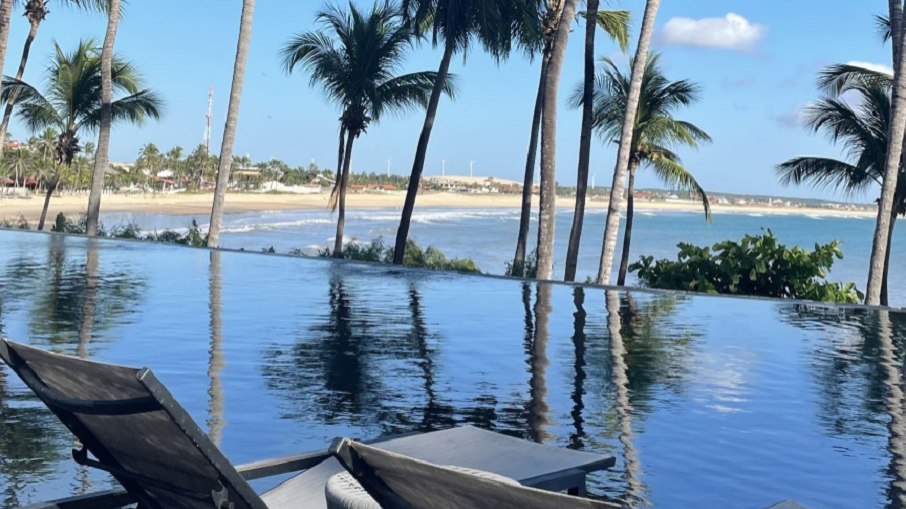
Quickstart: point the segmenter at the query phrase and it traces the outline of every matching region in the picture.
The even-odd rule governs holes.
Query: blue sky
[[[818,96],[814,76],[824,65],[854,61],[890,65],[890,50],[879,42],[873,16],[886,10],[886,1],[818,0],[663,0],[654,48],[661,52],[666,74],[672,79],[691,79],[703,85],[702,101],[680,115],[709,131],[715,142],[697,152],[681,151],[684,161],[708,191],[844,198],[831,192],[780,186],[773,173],[774,165],[798,154],[840,156],[840,150],[798,125],[801,109]],[[142,145],[151,141],[163,150],[179,145],[190,151],[202,141],[208,86],[215,87],[214,145],[218,147],[226,110],[241,0],[137,0],[130,2],[118,36],[117,52],[139,65],[149,85],[167,100],[164,118],[139,128],[120,126],[114,131],[111,158],[119,161],[132,160]],[[235,152],[260,160],[276,157],[295,165],[313,161],[332,168],[336,157],[337,111],[301,72],[288,77],[280,67],[279,49],[291,35],[315,28],[314,18],[322,2],[306,0],[268,0],[258,2],[246,83]],[[466,59],[456,58],[451,69],[460,77],[457,101],[442,101],[428,154],[426,175],[439,174],[444,159],[449,173],[468,174],[469,161],[475,161],[475,174],[521,179],[538,76],[538,64],[517,53],[500,65],[477,50]],[[394,173],[409,174],[423,115],[417,111],[401,118],[388,117],[374,127],[356,144],[353,171],[385,171],[389,159]],[[103,37],[104,18],[53,4],[35,43],[25,81],[40,83],[53,41],[72,48],[81,37]],[[579,113],[566,107],[566,98],[582,75],[581,29],[573,31],[563,75],[558,140],[558,181],[574,186],[578,147]],[[609,184],[616,151],[596,141],[591,161],[597,185]],[[14,73],[28,25],[18,11],[13,25],[5,72]],[[407,70],[435,70],[439,60],[439,52],[424,45],[412,51]],[[644,0],[612,0],[609,7],[633,10],[633,45],[636,38]],[[598,42],[598,55],[620,57],[616,46],[602,37]],[[22,139],[29,134],[14,121],[10,132]],[[655,179],[641,175],[641,186],[657,186]],[[853,201],[871,201],[872,192]],[[737,22],[726,27],[730,13]]]

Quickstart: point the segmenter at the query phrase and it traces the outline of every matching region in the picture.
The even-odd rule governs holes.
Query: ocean
[[[667,211],[641,211],[636,213],[630,261],[636,261],[643,254],[665,259],[675,257],[679,241],[707,245],[727,239],[739,239],[745,234],[757,234],[769,228],[785,244],[812,249],[816,243],[824,243],[837,239],[841,241],[844,258],[836,262],[829,276],[830,280],[856,283],[864,292],[874,219],[852,215],[848,217],[813,215],[764,215],[752,213],[717,213],[709,225],[702,213]],[[435,246],[449,257],[471,257],[486,274],[504,274],[506,262],[512,259],[518,230],[519,210],[507,208],[482,209],[416,208],[410,234],[422,247]],[[326,210],[298,210],[237,213],[225,215],[222,242],[223,247],[256,251],[273,247],[278,254],[300,249],[307,254],[316,255],[318,250],[333,245],[335,230],[335,215]],[[387,245],[393,243],[400,214],[399,209],[353,209],[347,211],[346,234],[348,241],[367,243],[380,236]],[[586,216],[577,275],[579,281],[596,276],[606,210],[588,210]],[[194,218],[202,228],[207,224],[208,216],[109,213],[101,219],[107,227],[133,220],[144,230],[185,229]],[[890,303],[895,306],[906,306],[906,274],[900,261],[906,252],[906,237],[899,235],[894,238],[890,280]],[[573,211],[564,209],[557,212],[555,277],[562,279],[566,249]],[[529,244],[534,244],[537,222],[536,215],[532,220]],[[636,284],[631,274],[626,283]]]

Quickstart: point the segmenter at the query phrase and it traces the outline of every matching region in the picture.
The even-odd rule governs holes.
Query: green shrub
[[[198,247],[205,247],[207,243],[207,235],[203,234],[197,222],[193,220],[186,233],[182,234],[169,230],[144,234],[141,229],[134,221],[115,226],[107,232],[100,224],[98,236],[103,237],[121,239],[141,240],[162,243],[167,243]],[[85,215],[80,216],[79,220],[74,221],[66,217],[64,213],[59,213],[56,218],[51,230],[54,232],[74,234],[85,234],[87,227],[87,220]],[[27,221],[24,226],[27,228]]]
[[[628,268],[632,272],[637,272],[642,285],[654,288],[718,294],[747,295],[844,303],[859,303],[864,296],[853,283],[833,283],[825,280],[835,260],[843,258],[839,240],[823,245],[816,244],[814,251],[808,251],[796,246],[791,249],[780,243],[771,231],[767,230],[762,236],[746,235],[740,242],[726,241],[715,244],[712,248],[700,247],[685,243],[678,244],[679,252],[676,261],[664,259],[655,261],[653,257],[645,256]]]
[[[133,221],[115,226],[110,229],[108,236],[112,238],[129,239],[142,239],[142,232],[139,226]]]
[[[525,260],[522,273],[518,274],[514,263],[509,261],[505,262],[505,275],[509,277],[519,277],[527,279],[535,279],[537,275],[537,249],[534,249]]]
[[[431,246],[423,250],[414,239],[408,239],[406,253],[403,264],[408,267],[424,268],[433,270],[452,271],[467,273],[480,273],[479,268],[471,258],[461,259],[457,258],[449,259],[437,248]],[[393,259],[394,247],[385,245],[382,238],[376,238],[366,245],[351,243],[344,248],[341,259],[360,261],[386,263],[391,263]],[[332,251],[327,248],[318,252],[319,257],[332,257]]]
[[[4,228],[24,230],[29,230],[30,226],[26,218],[22,215],[15,219],[11,219],[5,218],[0,221],[0,228]]]
[[[143,240],[161,243],[167,243],[176,244],[194,247],[206,247],[207,243],[207,235],[202,234],[196,220],[193,219],[186,234],[181,234],[171,230],[165,230],[161,232],[150,233],[142,237],[127,237],[130,238],[140,238]]]
[[[54,232],[72,234],[85,234],[87,230],[87,216],[84,214],[80,215],[78,220],[71,220],[61,212],[56,217],[53,225],[50,230]],[[99,224],[98,227],[98,236],[105,236],[103,225]]]

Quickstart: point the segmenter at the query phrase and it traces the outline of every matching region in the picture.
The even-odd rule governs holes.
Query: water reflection
[[[222,347],[223,337],[222,310],[222,290],[221,251],[210,251],[209,261],[210,265],[209,286],[210,336],[208,369],[207,374],[210,381],[208,390],[209,402],[207,425],[209,437],[214,444],[220,446],[222,432],[225,425],[224,416],[224,398],[221,374],[225,366],[225,361]]]
[[[310,324],[300,332],[296,342],[289,346],[276,345],[266,350],[265,356],[268,360],[262,369],[268,387],[277,392],[288,404],[282,407],[286,418],[303,420],[313,417],[326,424],[379,425],[389,432],[405,426],[432,426],[431,417],[421,408],[423,417],[420,424],[411,424],[413,412],[408,408],[403,410],[395,406],[404,398],[398,392],[408,387],[392,377],[399,376],[405,379],[415,375],[407,367],[417,363],[423,388],[427,385],[428,400],[438,402],[433,390],[431,350],[427,345],[425,327],[419,318],[421,311],[417,292],[400,300],[389,286],[382,298],[385,309],[371,309],[366,301],[358,302],[354,289],[341,273],[333,272],[329,279],[327,301],[324,314],[316,308]],[[407,360],[408,366],[398,367],[400,373],[389,373],[380,367],[381,360],[386,358]],[[438,404],[433,410],[442,413]]]
[[[529,385],[530,402],[528,408],[528,425],[530,438],[537,442],[543,443],[551,439],[551,435],[546,429],[551,423],[549,415],[550,407],[547,401],[548,392],[547,379],[547,369],[550,363],[547,352],[550,335],[549,330],[550,315],[552,310],[551,297],[551,288],[549,284],[540,283],[536,287],[536,301],[534,309],[535,325],[530,357],[531,373]]]
[[[442,275],[228,253],[99,242],[95,250],[82,238],[18,236],[9,249],[0,250],[0,332],[55,350],[125,364],[140,362],[160,371],[177,393],[193,393],[203,375],[208,397],[183,400],[191,414],[204,416],[212,439],[247,460],[277,451],[311,448],[338,434],[366,437],[468,424],[559,445],[618,456],[616,468],[592,478],[591,490],[635,507],[762,507],[779,498],[795,497],[810,507],[903,508],[906,489],[906,406],[903,375],[906,315],[861,309],[650,294]],[[71,438],[7,371],[0,372],[0,506],[33,501],[36,493],[60,496],[105,486],[97,475],[89,479],[70,465]],[[179,333],[187,337],[178,343],[179,363],[161,341]],[[230,433],[225,433],[224,398],[230,400]],[[234,395],[263,383],[262,393]],[[272,434],[260,434],[261,422],[273,427]]]
[[[82,306],[81,321],[81,326],[79,330],[77,352],[77,356],[84,359],[88,357],[88,347],[91,340],[92,331],[95,320],[96,302],[96,295],[98,284],[98,271],[99,255],[96,238],[90,238],[86,255],[85,278],[85,282]]]
[[[634,409],[631,400],[630,373],[627,361],[627,351],[622,332],[623,324],[621,318],[620,295],[614,291],[605,291],[605,303],[607,311],[607,324],[610,341],[610,350],[612,361],[613,386],[615,390],[615,408],[618,420],[619,440],[623,447],[624,472],[627,489],[621,498],[622,503],[634,508],[637,502],[643,502],[645,489],[640,480],[642,472],[638,454],[633,442],[634,434],[632,425]],[[635,313],[634,306],[629,306],[630,318],[627,322],[632,324]]]
[[[435,373],[436,365],[434,359],[436,353],[434,348],[429,345],[430,334],[426,324],[420,296],[415,283],[410,281],[408,292],[411,327],[409,341],[416,346],[418,362],[423,374],[424,382],[425,403],[421,421],[416,428],[420,431],[432,431],[436,429],[451,427],[457,423],[454,417],[454,408],[449,404],[440,402],[435,385]]]
[[[813,372],[819,392],[819,421],[828,435],[836,437],[850,437],[862,441],[868,441],[875,437],[886,436],[889,460],[882,473],[887,482],[885,493],[885,508],[890,509],[906,508],[906,399],[903,382],[904,348],[903,338],[906,331],[906,318],[903,314],[886,311],[870,312],[862,309],[836,308],[805,304],[779,310],[781,318],[805,331],[819,331],[826,336],[828,347],[812,357]]]
[[[105,339],[103,334],[114,326],[124,323],[140,308],[145,289],[145,282],[142,278],[127,270],[101,270],[99,264],[99,248],[96,239],[87,239],[87,247],[78,246],[70,260],[67,243],[73,240],[59,235],[50,235],[45,269],[39,270],[31,263],[26,262],[9,268],[14,276],[5,278],[6,281],[27,277],[33,299],[32,311],[29,315],[29,325],[32,342],[83,357],[88,357],[88,347],[92,340]]]
[[[575,431],[570,436],[570,447],[576,449],[583,449],[586,436],[584,425],[583,413],[585,409],[584,398],[586,373],[585,369],[586,363],[585,357],[587,336],[585,331],[587,318],[587,313],[584,308],[585,296],[585,290],[579,286],[573,289],[573,299],[575,307],[573,335],[572,339],[574,350],[574,374],[572,398],[573,404],[571,415]]]
[[[903,362],[893,338],[893,330],[889,311],[881,311],[877,313],[878,323],[878,337],[880,342],[881,362],[888,388],[885,401],[890,418],[888,425],[889,436],[888,447],[891,456],[888,471],[890,482],[887,494],[889,509],[900,509],[906,506],[906,415],[904,415],[904,398],[902,374]]]

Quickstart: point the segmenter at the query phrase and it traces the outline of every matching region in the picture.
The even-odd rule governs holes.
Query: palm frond
[[[849,195],[863,192],[876,182],[873,177],[856,166],[836,159],[819,157],[798,157],[779,164],[775,170],[782,185],[798,185],[807,184],[819,189],[828,189],[842,192]]]
[[[29,131],[36,132],[51,126],[55,127],[61,124],[62,120],[53,104],[34,87],[24,82],[11,77],[6,77],[3,81],[3,89],[0,95],[0,102],[7,103],[10,97],[15,96],[17,103],[17,114]]]
[[[378,85],[372,100],[371,119],[378,122],[385,110],[400,114],[407,112],[416,107],[427,107],[438,73],[431,71],[408,74],[392,78]],[[448,75],[445,81],[443,91],[450,98],[456,97],[458,77],[454,75]]]
[[[652,155],[649,158],[648,163],[658,178],[667,185],[674,189],[688,191],[699,197],[702,202],[706,218],[709,223],[712,221],[712,216],[709,197],[691,173],[675,159],[670,157],[657,157],[657,151],[652,151]]]
[[[892,86],[893,76],[875,69],[869,69],[865,67],[853,64],[837,64],[825,68],[819,75],[818,86],[829,94],[835,96],[839,96],[845,92],[867,86],[880,86],[888,88]]]
[[[890,41],[891,37],[891,24],[889,16],[879,16],[881,15],[875,17],[876,28],[878,33],[881,37],[884,43]]]
[[[597,14],[596,24],[602,30],[617,44],[624,53],[628,51],[629,47],[629,36],[631,21],[631,12],[623,10],[599,10]],[[585,11],[582,11],[577,14],[584,19],[588,16]]]

